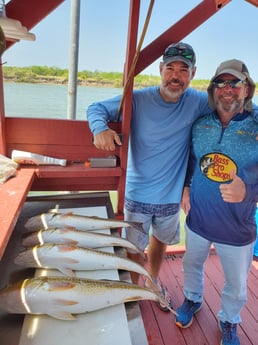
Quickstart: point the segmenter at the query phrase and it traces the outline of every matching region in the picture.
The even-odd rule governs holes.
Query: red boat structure
[[[20,165],[15,177],[8,180],[0,186],[0,260],[5,260],[6,253],[21,213],[31,191],[72,192],[86,191],[91,192],[116,191],[118,196],[118,203],[116,212],[114,216],[118,219],[123,219],[123,209],[129,133],[130,125],[130,105],[132,100],[133,78],[160,57],[168,44],[182,40],[190,33],[218,12],[223,10],[232,0],[203,0],[178,21],[172,25],[148,45],[139,49],[138,43],[139,37],[140,0],[130,0],[126,55],[124,71],[124,85],[126,89],[123,106],[123,121],[119,123],[112,123],[111,127],[123,135],[123,145],[116,148],[116,152],[105,152],[104,158],[115,154],[119,160],[116,167],[102,168],[86,167],[85,162],[91,157],[103,158],[103,154],[92,145],[92,137],[86,121],[59,119],[47,119],[15,117],[9,117],[5,115],[2,68],[0,65],[0,154],[10,157],[13,150],[27,151],[67,160],[67,166],[40,165],[36,166]],[[140,302],[141,315],[149,345],[219,345],[220,336],[216,322],[216,313],[220,304],[220,292],[223,285],[223,274],[216,255],[212,252],[206,267],[206,291],[204,307],[196,317],[193,326],[186,330],[181,330],[174,326],[173,316],[158,310],[153,302]],[[20,21],[29,31],[53,11],[57,10],[64,0],[10,0],[5,7],[7,17]],[[249,298],[247,306],[243,309],[243,322],[240,328],[240,339],[242,345],[256,345],[258,333],[258,264],[254,260],[250,276],[248,288]],[[182,302],[183,296],[182,290],[183,282],[181,263],[184,248],[176,248],[170,247],[162,267],[162,279],[173,297],[175,309]],[[8,336],[12,341],[7,345],[19,345],[19,336],[15,342],[11,336],[12,330],[12,325],[6,325]],[[11,50],[16,41],[6,40],[6,49]],[[258,7],[258,0],[247,0],[251,4]]]

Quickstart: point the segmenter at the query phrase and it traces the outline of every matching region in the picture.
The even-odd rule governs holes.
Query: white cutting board
[[[125,308],[124,304],[122,304],[94,312],[77,315],[77,320],[69,321],[58,320],[46,315],[35,316],[31,315],[26,316],[24,322],[19,345],[110,345],[132,345]],[[77,277],[97,279],[119,279],[118,270],[100,270],[98,271],[85,271],[77,272]],[[77,214],[107,218],[106,206],[100,206],[98,207],[92,207],[68,209],[60,209],[59,212],[67,211],[71,211]],[[38,269],[35,275],[54,275],[63,276],[60,272],[53,270],[44,270]],[[101,230],[102,233],[110,233],[110,230]],[[113,251],[112,247],[106,250]]]

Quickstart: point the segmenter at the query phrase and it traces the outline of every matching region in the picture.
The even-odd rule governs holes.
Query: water
[[[6,116],[17,117],[55,118],[63,119],[67,118],[67,107],[68,89],[67,85],[45,84],[13,83],[4,83],[5,112]],[[109,98],[122,93],[122,89],[118,88],[88,87],[78,86],[77,91],[76,120],[86,120],[86,109],[92,102]]]
[[[67,92],[68,88],[67,85],[45,84],[13,83],[4,83],[5,110],[6,116],[17,117],[57,118],[61,118],[63,119],[67,118]],[[86,120],[86,110],[89,104],[95,101],[106,99],[122,93],[122,89],[118,88],[88,87],[84,86],[78,86],[77,91],[77,99],[76,114],[75,118],[79,120]],[[258,105],[258,96],[254,96],[254,102]]]

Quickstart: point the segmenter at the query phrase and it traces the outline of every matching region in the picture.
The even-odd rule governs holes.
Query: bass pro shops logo
[[[230,175],[231,172],[234,171],[237,173],[237,167],[234,161],[229,157],[228,156],[221,153],[216,152],[212,152],[205,155],[200,158],[199,166],[202,173],[203,174],[209,179],[213,181],[221,183],[231,181],[232,179]]]

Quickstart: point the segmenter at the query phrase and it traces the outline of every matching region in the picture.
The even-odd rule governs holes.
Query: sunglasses
[[[246,84],[246,82],[245,80],[241,80],[237,79],[238,80],[217,80],[213,82],[213,86],[220,89],[226,87],[227,84],[230,85],[231,88],[241,88],[242,86],[242,85]]]
[[[183,47],[168,47],[165,51],[163,56],[166,57],[172,57],[181,56],[186,59],[194,63],[195,59],[195,55],[191,48],[190,49]]]

